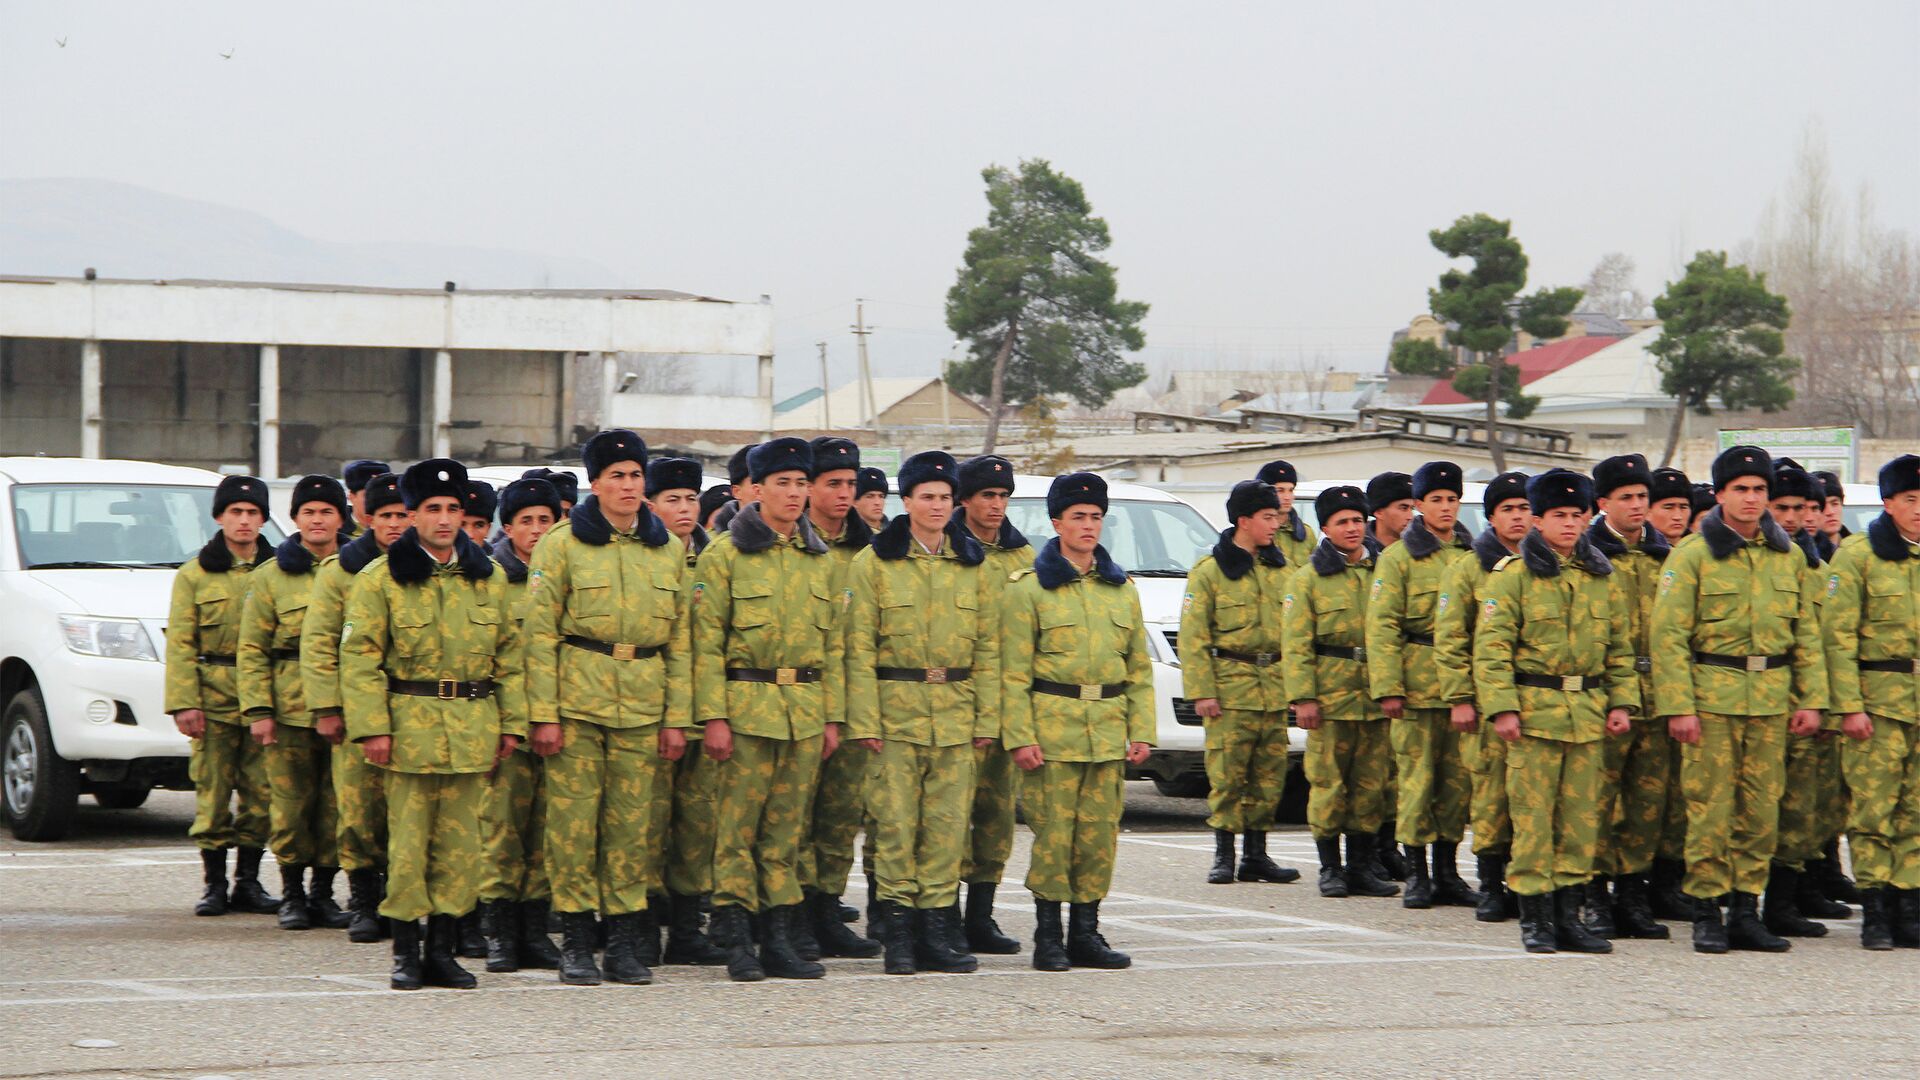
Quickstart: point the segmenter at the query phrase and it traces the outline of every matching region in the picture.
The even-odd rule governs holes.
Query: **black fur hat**
[[[386,462],[370,459],[356,459],[345,464],[342,469],[342,479],[348,492],[355,493],[362,491],[373,477],[391,472],[391,466]]]
[[[1741,445],[1729,448],[1721,453],[1713,462],[1711,472],[1713,491],[1719,492],[1735,479],[1742,476],[1757,476],[1768,483],[1772,483],[1774,463],[1767,451],[1758,447]]]
[[[830,436],[819,436],[810,441],[813,463],[811,477],[816,478],[828,472],[847,469],[858,470],[860,466],[860,452],[857,444],[846,438]]]
[[[1279,499],[1272,484],[1263,480],[1256,479],[1238,482],[1233,487],[1226,502],[1226,509],[1229,522],[1236,526],[1242,518],[1251,516],[1264,509],[1279,510]]]
[[[1317,521],[1323,527],[1337,513],[1344,510],[1354,510],[1364,517],[1368,514],[1371,500],[1360,488],[1348,484],[1325,489],[1313,500]],[[1386,474],[1404,476],[1405,474]]]
[[[1489,514],[1502,503],[1515,498],[1526,499],[1528,476],[1524,472],[1513,471],[1500,474],[1486,484],[1483,500],[1483,507]]]
[[[466,495],[463,501],[465,515],[492,521],[498,509],[499,500],[497,491],[491,484],[485,481],[469,478],[466,487]]]
[[[1259,481],[1272,485],[1284,483],[1298,484],[1298,473],[1294,466],[1285,460],[1275,460],[1261,467],[1256,476]]]
[[[685,488],[698,493],[704,480],[702,469],[698,462],[684,458],[656,458],[646,470],[645,493],[650,499],[665,491]]]
[[[1407,473],[1388,471],[1377,475],[1368,482],[1365,493],[1369,513],[1375,513],[1393,503],[1415,498],[1411,477]]]
[[[320,502],[335,507],[344,521],[349,515],[349,504],[346,491],[340,481],[330,476],[316,474],[305,476],[294,485],[289,504],[289,513],[296,516],[303,505],[309,502]]]
[[[1638,453],[1608,457],[1595,467],[1592,474],[1596,495],[1600,497],[1610,496],[1611,492],[1621,487],[1637,484],[1646,485],[1651,495],[1651,470],[1645,457]]]
[[[806,441],[796,437],[780,437],[753,447],[748,456],[748,469],[751,480],[756,483],[764,482],[767,477],[780,472],[797,471],[812,476],[812,449]]]
[[[257,506],[263,516],[270,514],[267,485],[261,480],[252,476],[230,475],[222,479],[215,490],[212,506],[212,516],[217,518],[230,506],[236,503],[249,503]]]
[[[933,450],[915,454],[903,462],[896,479],[900,495],[904,498],[910,495],[917,485],[932,482],[947,482],[951,491],[957,487],[959,467],[953,456],[945,451]]]
[[[1879,470],[1878,481],[1882,499],[1890,499],[1907,491],[1920,490],[1920,455],[1904,454],[1889,461]]]
[[[1103,514],[1109,509],[1108,486],[1103,477],[1089,472],[1078,472],[1061,475],[1055,478],[1050,486],[1047,503],[1049,517],[1057,519],[1073,506],[1084,504],[1096,505]]]
[[[1714,490],[1711,485],[1704,483],[1697,483],[1692,486],[1690,498],[1691,502],[1691,510],[1690,521],[1695,517],[1712,509],[1718,505]]]
[[[500,493],[500,520],[502,525],[510,525],[518,514],[529,508],[543,506],[548,507],[557,522],[562,514],[559,493],[552,483],[544,479],[523,477],[508,484]]]
[[[614,429],[598,432],[584,444],[582,452],[583,465],[590,484],[605,469],[616,463],[626,461],[636,462],[644,471],[648,460],[647,448],[643,439],[634,432],[622,429]]]
[[[1413,499],[1424,499],[1430,492],[1446,490],[1458,494],[1464,491],[1464,475],[1460,466],[1450,461],[1433,461],[1424,464],[1417,469],[1412,478]]]
[[[1001,489],[1011,493],[1015,485],[1013,464],[1007,459],[997,455],[980,455],[959,463],[959,483],[956,499],[965,499],[984,490]]]
[[[1835,499],[1845,499],[1844,485],[1837,473],[1829,471],[1816,471],[1811,474],[1821,487],[1821,497],[1823,501]]]
[[[857,471],[856,488],[856,497],[877,493],[884,494],[888,493],[888,481],[883,471],[875,467],[862,467]]]
[[[364,513],[369,518],[379,510],[391,505],[404,504],[400,489],[398,476],[390,472],[381,474],[369,480],[365,488],[363,501]]]
[[[748,444],[738,449],[729,457],[728,468],[729,482],[734,485],[738,485],[748,480],[750,475],[748,461],[749,455],[757,444]]]
[[[1527,486],[1528,498],[1533,515],[1540,516],[1556,508],[1570,507],[1589,512],[1594,506],[1594,484],[1586,475],[1563,468],[1554,468],[1529,480]]]
[[[1791,465],[1777,465],[1769,485],[1769,494],[1772,499],[1786,498],[1815,499],[1824,497],[1824,493],[1809,474],[1802,469]]]
[[[462,463],[444,458],[425,459],[409,467],[401,476],[399,486],[404,504],[408,510],[416,510],[428,499],[439,497],[450,497],[466,505],[468,475]]]
[[[1673,499],[1690,499],[1693,486],[1686,475],[1678,469],[1663,467],[1650,472],[1649,493],[1650,504]]]
[[[708,521],[716,511],[727,504],[733,498],[731,485],[717,484],[702,492],[699,499],[699,514],[702,525]]]

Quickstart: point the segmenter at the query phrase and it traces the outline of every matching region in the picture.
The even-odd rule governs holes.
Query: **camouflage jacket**
[[[323,560],[315,573],[301,632],[300,668],[305,704],[313,717],[342,714],[344,706],[339,673],[339,638],[345,619],[346,600],[356,574],[382,553],[369,530]]]
[[[1910,724],[1920,723],[1920,674],[1885,671],[1861,671],[1861,661],[1911,661],[1920,656],[1920,546],[1903,538],[1885,513],[1871,523],[1865,533],[1849,537],[1840,546],[1829,568],[1821,619],[1831,694],[1831,710],[1837,715],[1859,712]]]
[[[268,716],[291,726],[311,727],[314,721],[306,706],[300,659],[302,630],[316,576],[314,555],[296,534],[276,548],[274,560],[257,570],[246,604],[240,635],[237,668],[238,689],[243,713],[250,718]]]
[[[1441,697],[1449,705],[1476,702],[1472,668],[1474,640],[1484,588],[1494,567],[1514,553],[1508,550],[1493,529],[1487,528],[1473,541],[1473,557],[1457,559],[1443,574],[1440,593],[1435,604],[1435,648],[1439,672]],[[1487,719],[1483,709],[1480,719]]]
[[[1323,719],[1361,721],[1383,718],[1369,693],[1367,660],[1316,654],[1314,644],[1364,650],[1369,598],[1368,581],[1374,576],[1376,557],[1369,547],[1363,560],[1352,564],[1324,537],[1304,565],[1294,570],[1282,606],[1283,639],[1282,666],[1288,702],[1318,701]]]
[[[1189,572],[1178,636],[1183,694],[1189,700],[1217,699],[1223,709],[1283,713],[1288,703],[1279,658],[1283,648],[1279,612],[1291,572],[1280,549],[1271,545],[1252,555],[1234,543],[1230,529],[1224,531],[1211,554],[1202,558]],[[1216,648],[1244,655],[1271,657],[1266,665],[1213,655]]]
[[[1274,538],[1274,542],[1284,556],[1290,575],[1293,569],[1306,565],[1318,543],[1319,537],[1315,530],[1305,522],[1297,509],[1290,510],[1288,518]]]
[[[242,722],[235,664],[246,595],[254,580],[251,571],[272,557],[272,550],[264,543],[258,544],[253,564],[236,563],[222,535],[217,532],[196,557],[185,562],[175,574],[165,634],[166,648],[164,708],[169,715],[194,708],[203,711],[209,720],[237,724]],[[201,657],[218,657],[216,662],[203,662]]]
[[[1008,520],[1004,520],[996,538],[991,541],[979,541],[965,525],[964,510],[956,510],[948,532],[964,533],[981,544],[985,552],[985,569],[997,588],[996,599],[1019,571],[1031,567],[1035,553],[1029,540]]]
[[[1446,705],[1441,689],[1437,658],[1433,647],[1410,642],[1410,636],[1433,638],[1434,616],[1442,574],[1456,559],[1470,554],[1472,537],[1464,526],[1456,525],[1451,544],[1444,544],[1425,526],[1424,519],[1416,515],[1398,541],[1378,556],[1367,612],[1366,641],[1371,696],[1376,700],[1404,697],[1409,708],[1434,708]]]
[[[1663,535],[1650,525],[1644,525],[1641,539],[1631,544],[1613,530],[1602,515],[1589,527],[1587,538],[1612,564],[1616,581],[1625,588],[1630,601],[1631,643],[1636,658],[1641,702],[1649,704],[1654,700],[1651,667],[1651,632],[1652,610],[1659,591],[1660,572],[1672,548]]]

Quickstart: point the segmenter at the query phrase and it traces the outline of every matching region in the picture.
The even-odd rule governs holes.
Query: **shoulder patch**
[[[1183,595],[1182,610],[1184,612],[1190,610],[1194,601],[1194,596],[1192,592],[1188,591]]]
[[[1827,595],[1830,599],[1836,593],[1839,585],[1839,577],[1838,573],[1834,573],[1829,576],[1827,584]]]
[[[530,571],[528,575],[528,588],[529,592],[537,592],[540,588],[543,582],[544,574],[542,570],[535,569]]]
[[[1515,560],[1518,557],[1513,555],[1504,556],[1495,563],[1491,572],[1499,572]]]
[[[1034,573],[1033,569],[1030,567],[1012,572],[1009,576],[1009,581],[1018,581],[1025,577]]]
[[[849,607],[854,596],[854,591],[851,587],[843,588],[843,594],[841,600],[843,608]]]
[[[1377,599],[1384,586],[1384,578],[1376,577],[1371,587],[1370,598]]]
[[[696,581],[692,588],[690,600],[695,604],[699,603],[703,595],[706,586],[704,582]]]
[[[1497,601],[1492,598],[1488,598],[1483,605],[1483,612],[1488,615],[1493,614],[1497,608]]]
[[[1444,613],[1449,605],[1450,597],[1448,593],[1443,592],[1438,595],[1436,602],[1436,614]]]
[[[1295,601],[1295,596],[1291,593],[1287,593],[1283,598],[1282,603],[1283,611],[1290,610]]]

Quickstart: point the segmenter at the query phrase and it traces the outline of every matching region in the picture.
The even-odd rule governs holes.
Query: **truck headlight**
[[[62,615],[59,619],[65,643],[71,651],[85,655],[113,658],[155,661],[159,659],[151,639],[144,626],[138,620]]]

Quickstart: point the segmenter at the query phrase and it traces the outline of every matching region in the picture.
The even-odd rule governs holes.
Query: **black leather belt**
[[[209,665],[231,667],[236,666],[236,657],[232,655],[212,654],[200,654],[197,658],[198,662]]]
[[[810,667],[765,669],[761,668],[726,668],[726,678],[730,681],[765,683],[780,685],[791,685],[818,682],[821,677],[821,669]]]
[[[1316,641],[1313,645],[1313,652],[1319,656],[1339,658],[1364,662],[1366,658],[1366,649],[1361,646],[1344,646],[1324,644]]]
[[[277,648],[269,650],[269,657],[275,661],[298,661],[301,655],[299,648]]]
[[[623,643],[610,643],[574,635],[567,635],[562,639],[567,645],[584,650],[610,656],[618,660],[631,660],[649,658],[660,654],[663,646],[639,646]]]
[[[1858,668],[1863,671],[1920,675],[1920,658],[1858,661]]]
[[[880,680],[934,684],[964,681],[970,678],[972,669],[968,667],[947,667],[913,668],[875,666],[876,677]]]
[[[1696,664],[1756,672],[1786,667],[1791,661],[1791,655],[1765,656],[1742,656],[1717,654],[1695,651],[1692,656]]]
[[[1426,634],[1403,632],[1401,636],[1403,641],[1408,643],[1430,647],[1434,647],[1434,638],[1430,633]]]
[[[1215,647],[1211,651],[1211,655],[1217,658],[1226,659],[1262,667],[1269,666],[1279,661],[1281,655],[1277,652],[1245,653],[1223,649]]]
[[[1107,684],[1070,684],[1041,679],[1033,679],[1031,685],[1032,692],[1077,699],[1087,701],[1108,699],[1120,696],[1129,690],[1129,683]]]
[[[1652,669],[1652,658],[1649,656],[1636,656],[1634,662],[1634,670],[1639,673],[1650,673]]]
[[[388,678],[388,693],[411,696],[436,698],[442,700],[479,700],[491,697],[497,685],[491,680],[465,682],[451,679],[433,680],[407,680]]]
[[[1513,680],[1518,685],[1571,692],[1577,692],[1600,688],[1602,684],[1602,676],[1563,676],[1524,672],[1514,672]]]

